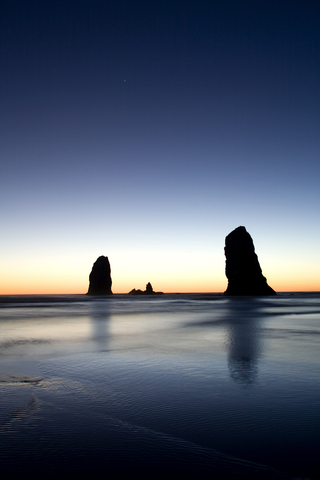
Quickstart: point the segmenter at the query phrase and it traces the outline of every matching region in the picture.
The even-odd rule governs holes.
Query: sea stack
[[[255,296],[274,295],[277,293],[267,284],[266,278],[262,275],[262,271],[257,257],[252,239],[250,235],[246,230],[244,226],[239,226],[228,235],[225,240],[226,271],[226,275],[228,279],[228,286],[225,295],[251,295]]]
[[[111,271],[110,264],[108,258],[104,256],[100,256],[93,265],[92,270],[89,276],[89,284],[88,295],[112,295],[111,287],[112,283],[111,276]]]
[[[154,293],[153,288],[150,282],[149,281],[146,285],[146,287],[145,294],[150,295],[154,294],[155,292]]]

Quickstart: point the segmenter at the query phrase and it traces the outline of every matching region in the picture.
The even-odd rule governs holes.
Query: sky
[[[3,0],[0,7],[0,89],[1,93],[0,134],[0,294],[63,293],[86,293],[92,264],[101,255],[109,256],[114,293],[125,293],[134,288],[144,289],[148,281],[157,292],[223,292],[227,286],[224,251],[225,236],[242,224],[252,237],[264,276],[275,291],[320,291],[320,88],[320,3],[312,0],[185,0],[116,0],[65,1]]]

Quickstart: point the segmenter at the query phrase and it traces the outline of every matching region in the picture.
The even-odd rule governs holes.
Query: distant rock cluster
[[[154,292],[153,288],[150,282],[148,282],[146,286],[145,292],[139,289],[138,290],[134,289],[129,292],[129,295],[156,295],[163,294],[163,292]]]
[[[99,296],[104,295],[112,295],[111,285],[112,287],[111,271],[110,264],[108,258],[104,256],[100,256],[93,265],[91,272],[89,276],[89,288],[87,294]]]
[[[244,226],[239,226],[228,235],[225,240],[226,271],[226,275],[228,279],[228,286],[225,295],[252,295],[256,296],[267,295],[276,295],[275,291],[267,284],[266,278],[262,275],[262,271],[257,257],[252,239],[250,235],[246,230]]]

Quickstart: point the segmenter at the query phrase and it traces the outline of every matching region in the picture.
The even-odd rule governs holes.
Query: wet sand
[[[272,298],[225,299],[222,295],[167,295],[156,298],[135,299],[116,295],[109,299],[89,299],[84,296],[0,298],[0,384],[1,402],[0,415],[1,469],[13,478],[26,475],[66,478],[72,474],[97,475],[138,473],[147,476],[159,474],[191,475],[200,478],[319,478],[318,448],[320,437],[320,386],[319,381],[320,295],[282,295]]]

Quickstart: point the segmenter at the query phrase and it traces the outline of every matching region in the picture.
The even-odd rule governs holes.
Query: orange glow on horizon
[[[164,268],[161,262],[150,266],[147,262],[143,264],[129,264],[126,260],[121,263],[114,262],[115,266],[111,268],[112,284],[112,290],[114,294],[128,294],[133,288],[144,290],[147,282],[151,283],[154,290],[166,293],[223,293],[227,287],[227,279],[224,272],[224,262],[194,262],[191,267],[183,257],[179,264],[166,264]],[[2,271],[3,275],[0,279],[0,295],[41,295],[86,294],[89,286],[89,275],[92,264],[90,261],[80,263],[61,264],[64,262],[29,262],[25,265],[21,261],[9,266]],[[307,268],[303,265],[280,265],[265,261],[269,271],[263,271],[269,285],[277,292],[320,292],[320,284],[318,271],[315,266]]]
[[[27,286],[22,284],[18,285],[7,285],[7,287],[2,286],[0,290],[0,295],[79,295],[87,294],[88,284],[83,288],[76,286],[73,288],[67,285],[63,286],[53,285],[43,285],[35,284]],[[177,286],[171,285],[164,289],[165,285],[152,284],[155,291],[159,291],[170,294],[179,293],[223,293],[227,287],[227,282],[223,285],[194,285],[182,286],[177,284]],[[282,282],[268,283],[277,293],[294,292],[320,292],[320,286],[311,282],[295,283],[293,281],[286,283]],[[136,285],[129,288],[113,285],[112,290],[114,294],[128,294],[131,289],[134,288],[144,290],[146,285]]]

